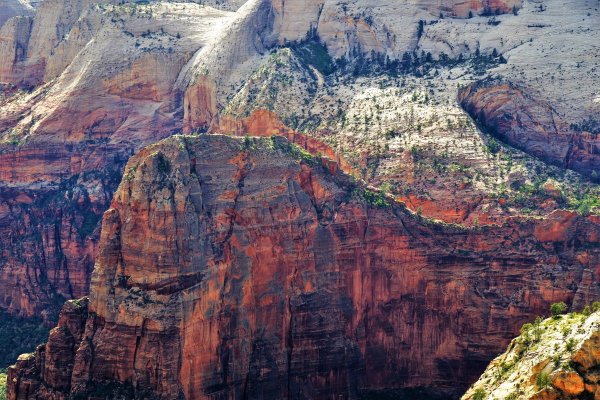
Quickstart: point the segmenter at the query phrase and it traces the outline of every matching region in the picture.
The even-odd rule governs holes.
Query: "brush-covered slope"
[[[521,336],[513,340],[506,351],[492,362],[482,376],[465,395],[462,399],[508,399],[512,400],[531,399],[539,400],[578,399],[600,399],[600,303],[595,303],[596,312],[590,313],[589,307],[583,312],[554,317],[544,320],[538,319],[533,323],[523,325]]]
[[[193,137],[176,136],[144,149],[128,162],[124,178],[104,218],[99,253],[93,275],[89,302],[68,302],[47,344],[29,356],[23,356],[9,372],[9,397],[14,398],[62,399],[72,395],[98,396],[105,391],[127,393],[130,397],[171,399],[234,398],[358,398],[372,394],[400,395],[402,389],[424,387],[446,394],[457,393],[481,372],[492,354],[501,350],[524,322],[559,299],[582,305],[600,296],[597,284],[600,259],[598,219],[559,211],[548,220],[510,220],[501,226],[471,229],[434,223],[411,212],[392,198],[356,183],[328,160],[316,158],[282,138],[236,138],[216,135]]]

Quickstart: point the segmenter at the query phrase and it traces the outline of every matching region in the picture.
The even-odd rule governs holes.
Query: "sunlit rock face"
[[[1,32],[10,36],[8,40],[0,42],[0,52],[8,56],[0,59],[0,79],[14,77],[17,85],[22,77],[36,80],[25,84],[42,84],[30,92],[19,92],[3,104],[0,111],[0,181],[0,252],[2,259],[0,307],[25,316],[43,315],[45,319],[54,320],[65,298],[77,298],[88,293],[100,229],[99,221],[120,181],[125,163],[136,150],[182,129],[181,91],[175,85],[180,70],[232,13],[189,3],[158,3],[142,6],[52,1],[42,3],[33,21],[28,17],[14,17],[5,24]],[[56,37],[44,33],[53,26],[52,32]],[[186,19],[183,25],[175,22]]]
[[[599,232],[596,220],[565,212],[555,213],[549,221],[511,220],[502,226],[468,229],[434,224],[414,215],[388,197],[355,185],[346,175],[334,172],[282,138],[236,139],[224,136],[183,137],[177,136],[143,150],[128,162],[123,180],[103,220],[103,227],[88,308],[66,305],[58,327],[46,346],[11,370],[9,396],[16,398],[63,398],[72,393],[92,393],[100,382],[150,398],[292,398],[358,397],[370,390],[388,394],[405,387],[434,386],[440,392],[462,389],[483,370],[487,361],[515,335],[521,324],[562,298],[580,306],[598,296]]]
[[[525,325],[520,336],[514,339],[507,350],[490,363],[484,374],[463,396],[464,400],[476,398],[482,394],[500,399],[537,400],[542,399],[555,400],[569,398],[585,398],[596,399],[600,394],[600,383],[598,379],[598,368],[600,364],[600,311],[592,312],[589,306],[580,313],[573,313],[544,320],[537,320],[532,324]]]
[[[580,305],[598,296],[598,218],[556,209],[579,207],[564,200],[579,188],[596,187],[573,169],[593,177],[597,140],[590,131],[576,138],[568,130],[598,112],[597,6],[588,2],[461,2],[396,4],[366,1],[210,1],[207,5],[155,1],[148,4],[45,0],[35,15],[23,14],[6,21],[0,33],[0,307],[12,313],[55,320],[65,299],[91,295],[91,304],[68,304],[48,344],[14,368],[11,393],[20,397],[61,398],[76,392],[103,397],[92,389],[106,384],[127,398],[282,397],[358,397],[361,393],[427,386],[445,392],[467,386],[516,332],[520,324],[559,299]],[[323,170],[306,154],[272,139],[238,141],[221,137],[171,141],[145,147],[180,132],[287,137],[309,152],[329,157]],[[390,191],[418,214],[474,228],[444,227],[417,217],[400,205],[381,207],[393,200],[357,190],[340,170]],[[410,71],[362,71],[353,67],[401,60],[410,57]],[[326,72],[317,68],[322,60],[348,62],[352,69]],[[536,182],[544,200],[517,198]],[[499,76],[508,86],[486,86],[486,75]],[[520,122],[503,120],[506,111],[522,117]],[[499,142],[479,131],[494,131]],[[317,52],[303,56],[302,45]],[[558,169],[539,159],[557,161]],[[430,70],[421,64],[430,57]]]

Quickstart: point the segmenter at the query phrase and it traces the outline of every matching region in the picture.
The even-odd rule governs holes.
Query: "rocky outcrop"
[[[12,18],[16,16],[31,16],[34,11],[33,9],[27,1],[19,0],[4,0],[0,5],[0,28],[2,28],[5,23]]]
[[[26,50],[28,45],[32,22],[32,18],[27,16],[18,16],[12,18],[3,25],[0,29],[0,82],[12,82],[20,80],[17,76],[21,73],[16,66],[25,60]]]
[[[441,15],[463,18],[479,14],[494,15],[508,13],[521,8],[522,2],[518,0],[454,0],[448,1],[414,0],[402,5],[369,0],[355,0],[341,3],[337,1],[317,0],[306,1],[294,0],[272,0],[272,12],[274,16],[273,30],[277,35],[277,41],[281,44],[288,42],[301,41],[315,33],[326,45],[334,58],[346,57],[352,59],[358,56],[370,56],[372,52],[386,55],[393,59],[401,59],[404,52],[411,52],[416,49],[422,33],[419,27],[420,23],[437,19]]]
[[[60,27],[71,28],[50,51],[67,67],[43,61],[44,71],[61,70],[59,76],[30,93],[20,92],[1,106],[0,114],[0,308],[25,316],[43,315],[48,321],[55,321],[64,298],[80,297],[87,294],[99,236],[99,221],[121,179],[125,162],[137,150],[183,129],[182,94],[175,83],[186,62],[209,40],[208,34],[193,36],[189,33],[207,32],[231,14],[195,4],[185,3],[155,3],[148,5],[102,5],[87,7],[80,19]],[[57,2],[49,1],[41,5],[32,30],[53,14],[42,14],[44,9]],[[84,7],[69,1],[61,7]],[[184,15],[187,21],[185,25],[176,24]],[[13,18],[5,27],[19,19]]]
[[[218,125],[212,127],[211,131],[217,133],[233,135],[245,137],[247,135],[259,137],[264,137],[283,136],[291,142],[297,145],[302,149],[313,155],[318,155],[325,156],[323,162],[328,164],[332,171],[336,171],[339,169],[349,175],[358,176],[349,163],[341,156],[334,151],[331,147],[315,138],[299,133],[288,127],[279,119],[275,113],[264,109],[259,109],[252,112],[250,116],[241,120],[228,116],[223,117],[218,121]]]
[[[600,174],[600,137],[596,134],[585,132],[576,133],[567,125],[550,105],[537,99],[526,90],[508,82],[489,79],[472,84],[459,92],[459,100],[464,108],[484,129],[505,142],[547,162],[591,176]]]
[[[465,395],[462,399],[504,399],[519,400],[534,399],[538,400],[581,399],[597,399],[600,395],[600,381],[598,372],[600,365],[600,311],[590,314],[589,307],[585,313],[554,317],[544,321],[538,320],[534,323],[524,325],[521,336],[512,341],[507,351],[492,362],[484,374]]]
[[[448,391],[464,389],[529,318],[548,309],[549,304],[563,299],[579,307],[600,296],[597,284],[600,267],[598,220],[559,212],[550,222],[512,219],[501,226],[471,229],[436,224],[414,215],[388,197],[355,184],[351,178],[323,167],[323,163],[281,137],[240,139],[217,136],[173,137],[143,150],[128,162],[123,181],[104,217],[99,253],[94,271],[85,329],[79,341],[80,317],[69,303],[47,346],[9,370],[9,399],[61,399],[77,394],[92,396],[99,386],[113,393],[130,389],[130,398],[354,398],[373,393],[397,394],[401,388],[426,386]],[[568,229],[545,235],[546,225],[563,220]]]

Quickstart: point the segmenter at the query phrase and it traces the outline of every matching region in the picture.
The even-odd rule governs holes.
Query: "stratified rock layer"
[[[382,195],[357,186],[347,176],[333,172],[283,138],[239,139],[223,136],[184,137],[176,136],[145,149],[128,162],[124,179],[104,217],[100,247],[93,278],[84,332],[74,328],[81,312],[69,303],[47,345],[9,371],[9,399],[61,399],[75,393],[93,395],[98,387],[132,391],[138,398],[358,398],[367,392],[426,386],[450,391],[462,389],[483,370],[491,355],[501,350],[524,322],[559,299],[580,305],[600,296],[597,283],[600,272],[599,221],[565,212],[554,213],[549,220],[510,220],[503,226],[469,229],[429,223]]]
[[[92,5],[90,1],[47,0],[41,5],[35,18],[17,17],[10,19],[0,31],[0,82],[25,76],[33,84],[51,80],[30,93],[19,92],[0,107],[0,308],[14,314],[25,316],[41,316],[54,323],[63,300],[87,295],[99,237],[99,223],[121,179],[125,163],[135,151],[183,129],[181,102],[183,95],[175,85],[179,72],[196,51],[202,48],[230,13],[191,3],[165,3],[113,5]]]

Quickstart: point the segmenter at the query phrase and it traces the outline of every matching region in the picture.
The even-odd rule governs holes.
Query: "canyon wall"
[[[120,181],[126,160],[137,150],[182,129],[182,93],[174,87],[179,73],[196,51],[205,45],[210,35],[191,36],[190,32],[208,32],[232,14],[194,4],[166,3],[141,6],[86,5],[72,2],[58,6],[54,0],[42,4],[32,24],[30,17],[16,17],[7,22],[1,32],[35,29],[40,26],[53,25],[52,17],[70,20],[59,26],[69,34],[61,34],[59,43],[33,44],[34,34],[29,41],[29,58],[24,57],[27,38],[0,43],[0,53],[13,56],[0,60],[0,73],[19,75],[24,72],[10,62],[16,58],[44,67],[38,81],[52,80],[30,91],[18,92],[0,108],[0,307],[14,314],[43,317],[53,324],[65,299],[87,295],[99,236],[99,221]],[[55,55],[55,61],[32,62],[44,50]],[[42,13],[45,7],[70,10],[67,15]],[[184,27],[174,23],[184,16],[188,19]],[[32,54],[33,45],[39,50]]]
[[[403,388],[425,386],[457,394],[482,372],[490,358],[503,348],[525,322],[548,310],[549,304],[563,299],[579,308],[600,295],[597,283],[600,272],[600,234],[597,217],[584,217],[568,212],[557,212],[545,220],[510,219],[501,225],[470,229],[433,223],[412,213],[388,197],[360,186],[346,175],[333,171],[283,138],[236,138],[217,136],[173,137],[143,150],[128,162],[123,180],[103,220],[102,234],[88,302],[68,302],[47,344],[9,370],[9,399],[60,399],[77,394],[95,397],[100,390],[143,398],[359,398],[370,393],[392,394]]]

